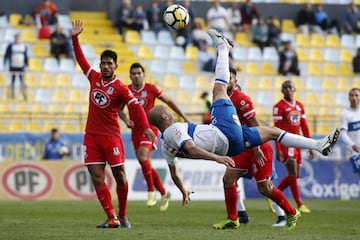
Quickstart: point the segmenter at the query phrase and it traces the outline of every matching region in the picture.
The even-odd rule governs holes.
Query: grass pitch
[[[200,239],[205,240],[242,239],[246,240],[269,239],[313,239],[360,239],[360,200],[345,201],[337,200],[305,200],[305,202],[313,211],[309,214],[303,214],[297,226],[292,232],[282,228],[274,228],[270,225],[275,222],[276,216],[268,211],[265,200],[261,199],[252,200],[246,200],[247,209],[251,219],[249,224],[243,225],[237,230],[213,230],[211,225],[226,218],[225,205],[223,201],[193,201],[187,207],[182,207],[180,201],[172,201],[167,212],[160,212],[158,206],[151,208],[145,207],[145,201],[129,201],[128,206],[128,217],[132,224],[132,229],[96,229],[95,225],[104,221],[105,216],[97,201],[8,201],[0,202],[0,239],[53,240],[71,239],[76,240],[139,239],[189,240]]]

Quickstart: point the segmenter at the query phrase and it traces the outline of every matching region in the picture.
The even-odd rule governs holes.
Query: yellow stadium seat
[[[309,61],[309,57],[307,52],[308,51],[303,48],[296,48],[295,50],[297,54],[298,58],[298,59],[300,62],[304,62]]]
[[[312,63],[310,64],[308,64],[308,73],[313,76],[320,76],[322,73],[321,69],[319,65],[320,64]]]
[[[258,79],[255,77],[245,77],[244,81],[243,86],[240,86],[246,90],[244,91],[252,90],[256,90],[258,87]]]
[[[350,84],[350,80],[349,79],[342,77],[340,77],[336,79],[335,82],[334,89],[335,87],[336,91],[340,91],[347,92],[349,89]],[[360,86],[359,84],[358,86]]]
[[[350,64],[351,63],[353,59],[353,55],[351,51],[347,49],[341,49],[340,52],[340,61],[342,62],[346,62]]]
[[[300,33],[296,35],[295,42],[298,48],[299,47],[309,48],[311,47],[309,38],[306,34],[302,34]]]
[[[282,88],[282,84],[289,78],[287,78],[284,76],[276,76],[275,78],[275,82],[274,86],[275,84],[274,88],[278,90],[280,90]]]
[[[139,32],[138,32],[134,30],[129,30],[125,32],[125,41],[127,44],[134,45],[141,45],[142,43],[141,38]]]
[[[27,130],[27,126],[23,122],[15,120],[14,120],[10,122],[9,127],[9,132],[22,132]]]
[[[186,61],[183,64],[183,69],[185,73],[192,74],[196,73],[198,70],[196,64],[194,62]]]
[[[298,91],[302,91],[306,89],[304,82],[302,78],[297,76],[292,76],[290,80],[294,82],[295,86]]]
[[[324,38],[322,34],[318,34],[314,33],[311,36],[310,42],[310,46],[314,48],[321,48],[325,47],[325,45]]]
[[[34,113],[43,113],[45,112],[45,108],[43,104],[32,104],[30,108],[31,112]]]
[[[203,30],[207,30],[208,27],[204,18],[200,17],[195,17],[194,22],[198,22],[200,25],[202,29]]]
[[[71,79],[69,75],[67,74],[58,74],[56,78],[56,85],[59,87],[67,88],[71,87]]]
[[[189,91],[187,91],[179,90],[177,93],[176,100],[179,104],[186,105],[192,104],[191,97]]]
[[[323,106],[334,106],[335,104],[334,98],[334,94],[332,93],[327,92],[323,92],[322,94],[321,92],[320,99],[320,105]]]
[[[332,48],[340,48],[341,46],[339,37],[337,35],[331,34],[333,35],[328,35],[326,38],[325,43],[325,47]]]
[[[42,72],[44,71],[41,59],[39,58],[30,58],[29,61],[29,70],[35,72]]]
[[[210,80],[209,76],[203,75],[197,75],[195,80],[196,84],[195,82],[197,88],[202,90],[204,91],[209,90],[207,91],[211,90],[212,86],[212,84]]]
[[[248,47],[253,46],[257,46],[250,40],[252,39],[250,39],[248,34],[244,32],[237,32],[235,35],[235,41],[238,45],[242,46],[246,46]]]
[[[12,13],[11,15],[10,13],[9,20],[9,24],[13,27],[19,27],[21,19],[22,19],[22,15],[17,13]]]
[[[173,75],[167,75],[164,77],[163,84],[164,89],[175,90],[179,89],[178,81],[176,77]]]
[[[29,43],[36,43],[38,41],[38,37],[35,34],[33,30],[29,29],[23,29],[21,32],[21,37],[24,42]]]
[[[198,56],[199,49],[197,47],[193,46],[187,46],[185,50],[185,53],[186,59],[191,60],[197,60]]]
[[[138,57],[142,59],[150,60],[154,58],[151,48],[147,46],[141,46],[139,49],[138,53]]]
[[[360,84],[360,77],[355,77],[352,82],[351,87],[352,88],[356,87],[359,88]],[[345,90],[347,91],[350,89]]]
[[[55,103],[64,103],[68,102],[69,98],[68,93],[66,90],[61,90],[57,89],[59,90],[55,90],[52,95],[52,101]]]
[[[79,123],[75,122],[61,122],[60,125],[60,131],[66,133],[75,133],[82,132],[81,128]]]
[[[273,79],[272,79],[269,77],[262,77],[259,79],[258,86],[257,86],[259,90],[275,90],[274,87],[274,83]]]
[[[336,90],[335,85],[336,87],[334,79],[330,78],[325,78],[323,79],[322,80],[321,87],[323,91],[331,91]]]
[[[81,91],[76,89],[71,89],[69,95],[69,102],[72,103],[78,103],[82,102],[82,100]]]
[[[323,62],[324,60],[324,58],[322,52],[318,49],[311,49],[309,55],[309,60],[312,61],[319,62]]]
[[[327,62],[323,66],[323,75],[330,76],[337,76],[338,74],[338,72],[336,68],[335,64]]]
[[[316,134],[322,135],[326,135],[335,127],[328,123],[321,123],[321,122],[317,125],[316,130]]]
[[[338,70],[339,76],[348,77],[353,77],[355,75],[352,69],[352,66],[348,63],[340,63],[338,67]]]
[[[43,126],[43,125],[38,122],[31,122],[27,124],[27,130],[31,132],[38,133],[40,133],[45,132]]]
[[[281,23],[281,28],[283,32],[294,33],[298,33],[298,30],[296,26],[295,25],[294,20],[290,19],[283,19]]]
[[[32,50],[35,57],[43,58],[50,57],[50,53],[45,44],[34,44]]]
[[[273,65],[271,63],[265,62],[261,65],[261,74],[265,75],[274,76],[278,74],[276,70],[275,70]]]
[[[252,62],[247,62],[245,67],[245,71],[243,71],[247,74],[258,75],[260,72],[260,70],[257,64],[258,63]]]
[[[308,106],[317,106],[319,103],[319,98],[317,93],[313,92],[307,92],[305,95],[305,105]]]
[[[54,74],[44,73],[42,73],[40,79],[40,81],[39,86],[45,88],[54,88],[56,85],[55,77]]]

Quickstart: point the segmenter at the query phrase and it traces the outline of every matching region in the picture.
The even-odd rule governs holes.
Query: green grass
[[[213,230],[210,225],[226,218],[225,206],[223,201],[194,201],[185,207],[181,207],[181,203],[177,201],[171,202],[168,211],[160,212],[158,206],[151,208],[147,208],[144,201],[129,201],[128,206],[128,215],[132,225],[132,229],[96,229],[95,225],[105,220],[105,216],[97,201],[0,201],[0,239],[6,240],[13,239],[39,240],[43,239],[54,240],[71,239],[75,240],[96,239],[100,240],[115,239],[157,239],[171,240],[184,239],[188,240],[199,239],[205,240],[220,239],[240,239],[244,240],[271,239],[302,239],[342,239],[360,239],[360,200],[347,201],[333,200],[305,200],[306,204],[311,208],[312,212],[302,216],[295,230],[289,231],[282,228],[272,228],[271,224],[275,222],[276,216],[268,211],[265,200],[246,200],[247,209],[251,219],[250,223],[242,226],[236,230]]]

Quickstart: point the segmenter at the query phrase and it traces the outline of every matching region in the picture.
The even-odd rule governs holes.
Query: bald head
[[[150,123],[155,126],[162,132],[175,121],[174,120],[172,113],[164,106],[162,105],[157,105],[150,110],[148,114],[148,118]]]

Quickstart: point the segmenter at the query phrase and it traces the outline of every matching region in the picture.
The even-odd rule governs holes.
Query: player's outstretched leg
[[[119,219],[115,218],[111,218],[113,219],[107,219],[104,223],[96,225],[96,228],[116,228],[120,227],[121,224],[120,223]]]
[[[336,144],[339,138],[340,134],[340,129],[336,128],[332,130],[332,132],[322,140],[322,144],[320,149],[322,154],[325,156],[329,156],[327,155],[332,151],[332,147]]]
[[[166,211],[168,207],[171,196],[171,193],[170,192],[166,192],[166,194],[161,197],[161,200],[160,211]]]
[[[294,229],[296,225],[298,220],[301,216],[301,214],[299,210],[295,209],[296,211],[297,212],[293,215],[288,215],[287,218],[286,227],[287,225],[288,230],[290,230]]]

